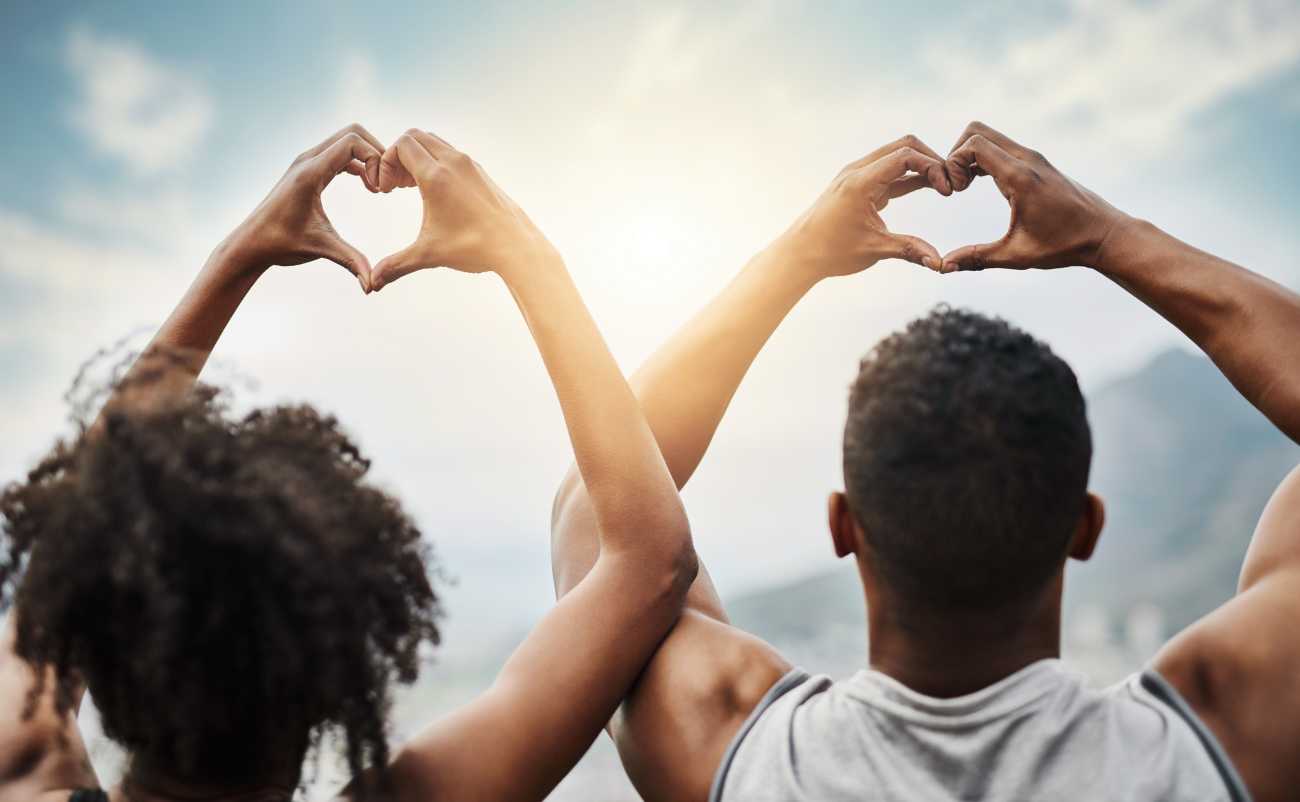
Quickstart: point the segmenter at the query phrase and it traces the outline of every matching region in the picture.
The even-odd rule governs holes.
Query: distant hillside
[[[1245,549],[1262,508],[1281,478],[1300,461],[1300,450],[1239,396],[1208,359],[1182,350],[1168,350],[1134,374],[1107,385],[1091,395],[1088,411],[1094,435],[1093,488],[1107,501],[1107,524],[1096,555],[1086,564],[1072,563],[1067,576],[1067,632],[1082,632],[1083,646],[1074,651],[1091,664],[1107,642],[1134,637],[1132,612],[1157,610],[1156,623],[1160,636],[1170,635],[1231,597]],[[854,568],[846,563],[829,572],[734,599],[727,605],[736,623],[768,639],[803,664],[839,674],[861,664],[865,651],[864,604]],[[1132,663],[1149,655],[1150,643],[1106,660],[1103,675],[1131,669]]]

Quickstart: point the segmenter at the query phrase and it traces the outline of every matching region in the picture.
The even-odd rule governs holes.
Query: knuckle
[[[921,140],[914,134],[907,134],[902,139],[902,144],[907,147],[914,150],[920,151],[923,146]]]
[[[413,139],[418,135],[423,133],[420,129],[412,127],[414,128],[409,128],[404,132],[403,136]]]

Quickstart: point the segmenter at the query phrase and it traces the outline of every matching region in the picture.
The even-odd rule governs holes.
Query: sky
[[[1300,174],[1300,5],[1290,2],[1076,0],[1062,3],[885,3],[427,3],[8,3],[0,36],[0,113],[7,163],[0,185],[0,482],[18,478],[66,426],[63,392],[86,357],[128,335],[146,336],[161,322],[213,247],[251,210],[298,153],[354,120],[387,142],[410,126],[434,131],[477,158],[559,247],[623,368],[633,369],[813,200],[841,166],[908,132],[946,153],[968,121],[979,118],[1036,149],[1116,205],[1200,246],[1296,287]],[[334,264],[274,269],[256,287],[217,348],[211,378],[236,383],[242,404],[304,399],[336,413],[374,461],[376,479],[399,493],[435,545],[450,576],[448,646],[534,618],[550,600],[547,534],[551,496],[571,457],[557,405],[527,331],[499,280],[435,270],[417,274],[370,298]],[[831,565],[823,521],[825,493],[839,486],[838,447],[848,385],[859,357],[879,338],[940,301],[1006,317],[1049,342],[1093,389],[1185,339],[1105,279],[1084,270],[937,276],[909,265],[884,262],[864,274],[819,285],[761,355],[685,497],[700,551],[726,596]],[[922,192],[891,204],[884,216],[893,229],[926,237],[942,251],[1001,235],[1009,213],[989,181],[949,200]],[[344,175],[324,195],[337,229],[375,260],[412,239],[421,213],[413,191],[375,197]]]

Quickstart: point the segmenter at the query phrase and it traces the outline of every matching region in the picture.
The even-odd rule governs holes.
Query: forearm
[[[678,488],[685,485],[702,459],[731,400],[757,354],[787,314],[817,281],[810,271],[779,247],[769,248],[755,256],[717,297],[653,354],[630,380],[647,422]],[[599,552],[588,491],[576,469],[571,469],[557,493],[554,513],[552,553],[553,571],[558,596],[568,592],[591,568]],[[723,612],[702,565],[699,580],[689,603],[721,619]]]
[[[536,342],[554,386],[572,443],[576,465],[590,494],[602,549],[627,552],[653,552],[675,558],[690,550],[689,530],[684,509],[639,405],[560,259],[545,248],[525,266],[504,275]]]
[[[1295,365],[1294,344],[1300,333],[1300,296],[1272,281],[1232,263],[1199,250],[1140,220],[1127,220],[1116,228],[1099,249],[1097,268],[1179,328],[1208,354],[1240,392],[1290,438],[1300,443],[1300,372]]]
[[[685,485],[702,459],[733,396],[760,350],[790,311],[818,280],[780,246],[760,251],[709,305],[669,340],[632,376],[631,383],[678,488]]]
[[[132,367],[106,407],[124,403],[153,405],[184,393],[192,386],[230,320],[261,273],[237,248],[223,242],[212,253],[176,306]]]

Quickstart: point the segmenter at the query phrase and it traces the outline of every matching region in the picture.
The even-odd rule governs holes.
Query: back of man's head
[[[941,306],[879,343],[863,360],[851,394],[842,455],[849,506],[861,527],[874,571],[895,600],[914,610],[988,609],[1035,597],[1058,572],[1086,504],[1091,442],[1084,401],[1072,370],[1043,343],[1001,320]]]

